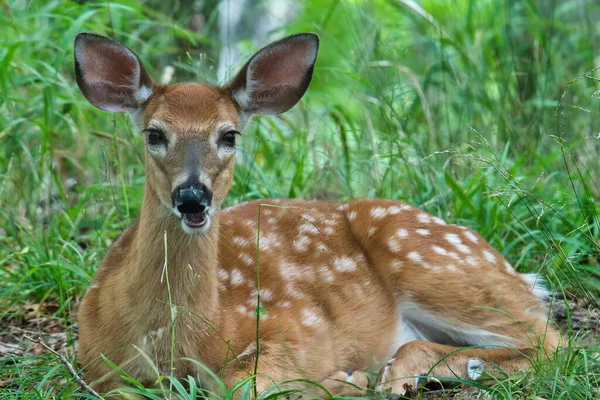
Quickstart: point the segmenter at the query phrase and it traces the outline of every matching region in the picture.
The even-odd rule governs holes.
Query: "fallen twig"
[[[79,385],[83,389],[93,396],[99,399],[103,399],[103,397],[99,394],[84,381],[79,375],[76,371],[72,364],[61,354],[57,352],[50,347],[45,343],[39,339],[35,339],[26,335],[22,336],[32,342],[42,345],[46,349],[57,357],[58,357],[62,364],[65,365],[69,372]]]

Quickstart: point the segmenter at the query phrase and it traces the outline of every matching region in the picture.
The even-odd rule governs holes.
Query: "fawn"
[[[224,383],[230,386],[252,373],[257,362],[257,388],[262,391],[275,381],[304,378],[319,382],[332,391],[343,391],[349,381],[357,388],[367,386],[366,370],[379,371],[376,388],[402,394],[417,386],[420,374],[446,378],[475,379],[498,368],[510,373],[529,367],[533,356],[555,350],[561,338],[548,320],[543,298],[546,292],[533,275],[521,275],[479,235],[466,227],[456,226],[399,201],[368,199],[341,204],[318,201],[267,199],[221,208],[232,183],[236,137],[253,114],[278,114],[287,111],[302,98],[311,81],[319,45],[317,34],[301,33],[279,40],[258,51],[226,86],[214,87],[198,83],[159,84],[153,81],[135,53],[116,41],[91,33],[79,33],[75,40],[75,70],[78,87],[93,106],[106,111],[127,111],[146,140],[146,184],[140,216],[112,246],[84,298],[79,315],[79,356],[86,376],[101,393],[126,384],[100,357],[101,353],[141,383],[152,386],[157,376],[148,358],[164,373],[181,377],[203,375],[198,365],[183,358],[195,359],[222,377]],[[262,311],[257,315],[258,296]]]

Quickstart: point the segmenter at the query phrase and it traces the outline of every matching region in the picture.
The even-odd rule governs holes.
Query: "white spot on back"
[[[371,217],[375,219],[379,219],[382,218],[387,215],[387,211],[386,208],[378,206],[372,209],[371,210]]]
[[[240,253],[238,256],[239,258],[244,264],[249,265],[253,265],[254,263],[254,259],[249,254],[245,253]]]
[[[312,241],[308,236],[302,235],[294,241],[294,247],[297,251],[302,252],[303,252],[308,250],[308,246]]]
[[[454,245],[459,244],[463,243],[462,242],[458,235],[453,233],[446,233],[445,237],[447,241]]]
[[[322,241],[318,243],[317,248],[320,251],[324,252],[329,250],[328,246],[323,242]]]
[[[288,309],[291,307],[291,302],[289,301],[280,301],[276,303],[276,306],[281,308]]]
[[[465,237],[474,243],[478,243],[479,241],[479,239],[473,232],[466,230],[462,233],[464,233]]]
[[[271,290],[266,288],[262,288],[261,287],[260,292],[261,301],[267,302],[271,302],[273,299],[273,294]],[[256,299],[257,297],[258,291],[255,289],[251,292],[250,297],[252,299]]]
[[[403,265],[402,261],[396,260],[397,261],[393,261],[390,266],[392,271],[395,272],[399,272]]]
[[[233,243],[239,246],[244,247],[248,247],[250,243],[248,239],[238,236],[237,236],[232,239]]]
[[[280,248],[281,246],[278,235],[273,232],[269,232],[259,237],[259,248],[261,252],[265,252],[274,248]]]
[[[433,251],[438,254],[441,255],[447,256],[448,255],[448,251],[445,249],[439,246],[435,245],[433,245],[432,248]]]
[[[423,213],[421,213],[417,215],[417,218],[419,222],[426,224],[431,222],[431,216],[427,214]]]
[[[452,272],[459,272],[454,264],[450,264],[446,266],[447,269]]]
[[[415,231],[419,234],[425,236],[426,236],[430,235],[430,231],[426,229],[416,229]]]
[[[357,266],[356,261],[349,257],[336,257],[333,261],[333,265],[336,270],[340,272],[347,272],[356,270]]]
[[[353,221],[356,217],[357,216],[357,212],[356,211],[352,211],[347,214],[347,217],[349,221]]]
[[[403,210],[400,207],[396,206],[392,206],[388,208],[388,212],[390,215],[394,215],[398,214]]]
[[[309,214],[304,214],[302,216],[304,220],[309,222],[313,224],[316,222],[316,219],[313,215]]]
[[[482,252],[486,260],[491,263],[496,263],[497,259],[495,255],[489,251],[485,250],[482,251]]]
[[[417,263],[421,263],[423,260],[421,254],[415,251],[412,251],[408,253],[407,257],[412,261]]]
[[[338,221],[335,218],[335,216],[331,216],[333,217],[325,219],[321,222],[325,225],[329,225],[332,226],[337,224]]]
[[[239,269],[235,269],[231,271],[231,284],[235,286],[238,286],[244,283],[244,279],[242,274]]]
[[[395,237],[390,237],[387,242],[389,249],[393,252],[399,252],[401,249],[401,247],[398,241]]]
[[[408,230],[401,228],[397,230],[395,234],[398,238],[405,238],[409,236]]]
[[[319,231],[315,226],[315,225],[308,223],[307,223],[300,225],[298,228],[299,232],[304,233],[317,234],[320,232]]]
[[[445,237],[447,241],[454,245],[459,251],[466,254],[470,254],[471,253],[471,249],[467,246],[462,243],[462,241],[458,235],[453,233],[446,233]]]
[[[301,320],[302,325],[313,328],[315,328],[321,325],[323,321],[321,317],[313,310],[304,308],[301,311],[302,322]]]
[[[221,268],[220,268],[217,273],[219,279],[222,280],[227,280],[229,277],[229,275],[227,271]]]

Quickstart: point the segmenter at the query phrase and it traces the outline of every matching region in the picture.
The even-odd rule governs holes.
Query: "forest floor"
[[[58,304],[50,302],[41,304],[28,304],[21,309],[6,313],[4,318],[0,319],[0,365],[23,362],[33,363],[42,356],[50,352],[49,348],[70,358],[76,350],[73,344],[77,339],[77,313],[79,302],[72,304],[72,312],[67,320],[53,316],[59,308]],[[600,334],[600,312],[595,305],[586,300],[567,294],[567,302],[555,298],[556,302],[552,309],[552,318],[559,326],[562,332],[566,334],[571,331],[570,337],[578,337],[582,343],[593,347]],[[475,387],[465,386],[458,388],[445,389],[438,385],[429,384],[426,391],[421,392],[422,398],[431,400],[442,399],[478,399],[482,397],[483,391]],[[9,388],[16,379],[20,380],[21,376],[0,376],[0,388]],[[57,364],[61,362],[57,356],[53,355]],[[54,384],[60,385],[61,381]]]

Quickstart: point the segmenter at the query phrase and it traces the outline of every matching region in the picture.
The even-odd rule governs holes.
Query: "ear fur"
[[[233,98],[239,106],[242,111],[251,114],[279,114],[288,110],[299,101],[309,87],[312,77],[319,46],[319,36],[313,33],[300,33],[277,41],[263,48],[254,55],[227,86],[231,89]]]
[[[91,104],[102,110],[115,112],[120,111],[136,111],[152,94],[154,84],[136,54],[128,48],[120,43],[106,37],[91,33],[80,33],[75,38],[74,49],[75,69],[76,81],[82,93]]]

